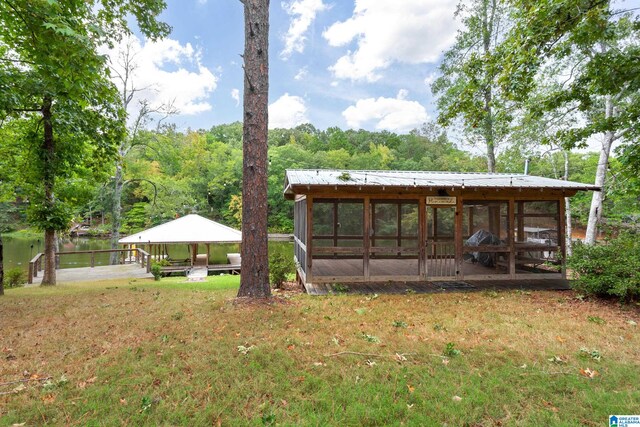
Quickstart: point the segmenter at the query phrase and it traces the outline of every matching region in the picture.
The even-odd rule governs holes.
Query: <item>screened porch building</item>
[[[508,174],[388,171],[314,170],[286,170],[284,196],[294,201],[294,252],[298,278],[310,292],[314,285],[332,283],[469,280],[565,279],[565,197],[572,197],[577,191],[600,190],[592,185],[527,175]]]

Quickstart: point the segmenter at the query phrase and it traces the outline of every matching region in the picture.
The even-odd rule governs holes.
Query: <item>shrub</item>
[[[269,273],[272,286],[277,289],[281,288],[283,283],[289,279],[289,277],[295,275],[295,267],[292,257],[284,254],[285,253],[273,253],[269,259]]]
[[[24,270],[20,267],[16,267],[4,271],[4,285],[8,288],[19,287],[26,283],[26,274]]]
[[[616,296],[622,300],[631,300],[640,296],[640,241],[637,234],[629,232],[621,233],[617,238],[609,239],[605,243],[590,246],[580,243],[576,244],[573,251],[573,255],[568,258],[566,265],[574,271],[575,277],[573,288],[577,291],[587,295],[606,296]]]
[[[162,275],[162,267],[160,263],[154,262],[153,262],[151,266],[151,272],[154,277],[154,280],[158,281],[161,279]]]

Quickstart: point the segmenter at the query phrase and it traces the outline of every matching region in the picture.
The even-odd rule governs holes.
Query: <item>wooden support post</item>
[[[210,244],[208,243],[206,243],[206,249],[207,259],[206,263],[207,269],[209,265],[210,251]]]
[[[567,278],[566,271],[566,242],[565,233],[566,227],[565,202],[565,197],[560,197],[557,202],[557,223],[559,227],[558,231],[557,236],[558,243],[560,247],[561,269],[562,278],[565,279]]]
[[[426,267],[427,266],[426,259],[426,253],[427,237],[426,228],[427,224],[426,207],[426,200],[424,197],[420,197],[418,204],[418,241],[419,247],[419,274],[421,278],[426,278],[427,274]]]
[[[464,278],[463,265],[463,231],[462,233],[463,225],[463,198],[458,195],[456,204],[455,215],[454,240],[455,246],[455,261],[456,269],[455,274],[457,278]]]
[[[396,237],[397,239],[396,243],[398,248],[402,246],[402,238],[401,240],[402,232],[402,220],[401,222],[402,217],[401,208],[402,204],[398,203],[396,206],[397,214],[396,212],[397,218],[397,230],[396,228],[397,235]],[[396,254],[399,258],[401,255],[401,251]]]
[[[370,238],[371,226],[370,222],[371,216],[371,210],[370,197],[365,197],[363,207],[363,246],[364,244],[363,253],[363,273],[365,281],[369,281],[370,273],[370,253],[371,249]]]
[[[507,228],[509,247],[509,273],[511,279],[515,279],[516,273],[516,263],[515,240],[515,235],[514,237],[513,227],[515,215],[515,202],[513,197],[509,199],[508,210],[508,221]]]
[[[313,205],[314,199],[310,196],[307,197],[306,214],[307,223],[306,238],[306,247],[307,251],[306,256],[307,267],[306,272],[306,283],[312,283],[313,277],[313,210]]]
[[[95,252],[92,251],[91,254],[91,265],[90,263],[91,268],[94,268],[95,266]]]
[[[29,264],[28,273],[28,284],[32,284],[33,283],[34,271],[34,262],[30,262]]]
[[[339,203],[340,202],[337,201],[333,202],[333,246],[336,247],[338,246],[338,237],[340,224],[338,220],[338,207]]]

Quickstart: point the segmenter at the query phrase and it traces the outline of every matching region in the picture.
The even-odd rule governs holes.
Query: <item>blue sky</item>
[[[308,122],[321,129],[332,127],[406,132],[435,117],[434,104],[429,88],[442,54],[454,40],[457,24],[453,18],[456,2],[449,0],[333,0],[287,0],[270,2],[270,127],[289,127]],[[172,101],[180,113],[171,119],[180,128],[207,129],[214,125],[240,120],[242,116],[243,73],[241,55],[243,51],[243,8],[239,0],[169,0],[162,19],[174,28],[168,39],[153,43],[134,37],[132,44],[137,53],[134,86],[145,89],[137,95],[156,105]]]

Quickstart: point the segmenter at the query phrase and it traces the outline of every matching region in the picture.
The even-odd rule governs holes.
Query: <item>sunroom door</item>
[[[455,278],[456,274],[455,245],[455,206],[439,206],[427,205],[426,223],[426,239],[425,258],[426,274],[428,279],[432,279]]]

